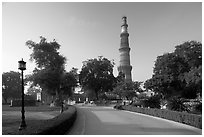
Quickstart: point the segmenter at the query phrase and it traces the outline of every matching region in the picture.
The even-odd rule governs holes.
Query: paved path
[[[157,134],[166,135],[201,135],[203,130],[179,123],[166,120],[163,119],[132,112],[117,110],[112,109],[112,107],[89,107],[81,106],[77,108],[78,113],[77,118],[72,129],[66,134],[77,135],[131,135],[159,135]]]

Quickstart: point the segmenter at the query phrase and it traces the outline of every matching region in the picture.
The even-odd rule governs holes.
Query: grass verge
[[[14,117],[2,118],[2,130],[3,128],[2,134],[5,135],[35,135],[58,135],[63,134],[66,132],[67,132],[74,122],[76,118],[76,108],[73,106],[68,106],[68,110],[65,111],[61,114],[51,119],[45,119],[47,120],[39,119],[26,119],[27,128],[24,130],[20,131],[18,130],[21,120],[22,119],[17,119]],[[31,112],[41,112],[55,113],[58,108],[54,108],[44,107],[32,109],[28,107],[27,110],[27,112],[29,108]],[[14,111],[14,112],[20,108],[3,108],[3,111]]]

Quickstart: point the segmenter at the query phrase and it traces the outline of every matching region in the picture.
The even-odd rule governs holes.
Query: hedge
[[[27,129],[25,130],[19,131],[18,135],[19,134],[30,135],[62,135],[66,133],[72,126],[76,118],[77,114],[76,107],[72,106],[69,106],[67,111],[65,111],[61,114],[53,118],[54,119],[45,120],[39,123],[39,125],[34,127],[27,127]]]
[[[186,112],[181,112],[168,110],[160,109],[147,108],[143,108],[131,106],[130,105],[128,106],[116,106],[115,108],[121,109],[119,108],[121,108],[125,110],[141,113],[150,115],[166,119],[182,123],[192,126],[202,129],[202,116],[200,115],[190,114]]]

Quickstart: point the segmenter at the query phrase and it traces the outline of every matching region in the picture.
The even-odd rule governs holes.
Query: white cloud
[[[89,26],[94,27],[98,26],[100,23],[95,21],[87,20],[80,19],[72,16],[68,19],[68,25],[71,26],[87,27]]]

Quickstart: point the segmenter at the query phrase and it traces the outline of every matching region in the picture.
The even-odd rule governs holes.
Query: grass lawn
[[[27,128],[37,127],[36,126],[40,124],[39,123],[52,118],[60,114],[60,107],[50,107],[46,105],[42,105],[42,106],[29,107],[25,107],[25,113]],[[19,132],[18,129],[20,125],[21,121],[21,107],[10,107],[7,105],[2,105],[2,133],[3,135],[10,134],[16,134]]]
[[[51,111],[60,111],[60,107],[49,107],[49,105],[42,105],[38,106],[34,106],[28,107],[26,105],[25,110],[26,111],[36,112]],[[9,105],[2,105],[2,111],[21,111],[21,107],[9,107]]]

